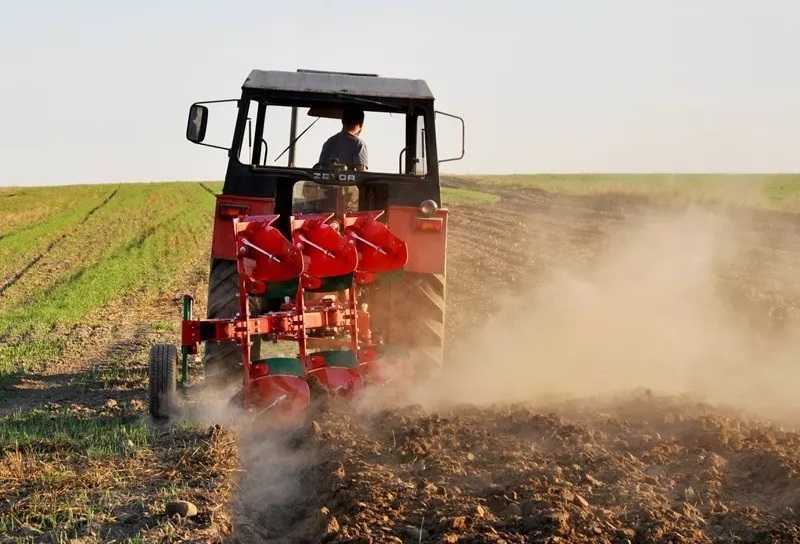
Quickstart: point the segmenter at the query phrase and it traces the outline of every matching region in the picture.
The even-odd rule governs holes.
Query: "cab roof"
[[[419,100],[433,100],[433,94],[424,80],[379,77],[374,74],[363,74],[309,70],[298,70],[297,72],[252,70],[243,85],[243,89],[252,90],[328,94],[340,96],[358,96],[378,98],[382,97]]]

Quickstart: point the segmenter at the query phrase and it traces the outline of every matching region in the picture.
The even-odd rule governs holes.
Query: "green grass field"
[[[165,502],[181,496],[201,504],[209,481],[227,476],[213,472],[226,460],[209,461],[216,447],[203,428],[182,427],[155,430],[143,416],[144,404],[125,392],[132,387],[141,389],[148,342],[161,331],[172,336],[175,323],[165,324],[156,305],[169,311],[172,295],[198,282],[186,274],[206,271],[214,197],[199,183],[132,184],[0,189],[0,396],[13,396],[16,390],[2,388],[28,380],[46,380],[48,366],[75,376],[64,380],[72,390],[66,402],[23,403],[18,410],[0,417],[0,488],[7,501],[0,500],[0,535],[8,535],[9,542],[67,541],[77,537],[86,542],[126,542],[192,540],[170,525],[144,521],[127,527],[118,520],[139,511],[163,512]],[[94,345],[100,352],[101,369],[91,366],[87,357]],[[143,320],[142,328],[125,333],[122,321]],[[200,460],[194,468],[175,469],[178,463],[192,462],[193,457]],[[209,470],[208,481],[197,481],[197,474]],[[206,184],[217,191],[220,184]]]
[[[16,189],[0,191],[0,201],[6,210],[33,206],[29,215],[9,213],[13,220],[0,239],[0,281],[4,288],[0,296],[0,379],[16,372],[40,368],[59,358],[69,337],[68,331],[114,301],[138,292],[162,290],[174,275],[207,249],[213,208],[213,197],[197,183],[162,184]],[[34,205],[38,202],[48,202],[38,210]]]

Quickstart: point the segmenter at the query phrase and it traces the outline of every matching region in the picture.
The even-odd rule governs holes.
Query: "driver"
[[[323,167],[328,167],[334,163],[339,163],[346,166],[350,170],[368,170],[368,160],[367,147],[364,141],[359,138],[364,122],[364,111],[353,107],[345,107],[342,116],[342,130],[329,138],[323,145],[318,164]]]

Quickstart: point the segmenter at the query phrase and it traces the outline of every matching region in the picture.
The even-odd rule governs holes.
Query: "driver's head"
[[[358,135],[362,130],[364,122],[364,112],[362,109],[350,107],[346,107],[343,112],[342,117],[342,124],[345,131]]]

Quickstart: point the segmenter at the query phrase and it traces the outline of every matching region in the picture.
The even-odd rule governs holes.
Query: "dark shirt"
[[[367,146],[361,139],[344,131],[335,134],[326,141],[322,148],[319,160],[320,166],[326,166],[335,161],[346,165],[350,168],[362,167],[363,169],[367,169],[368,161]]]

